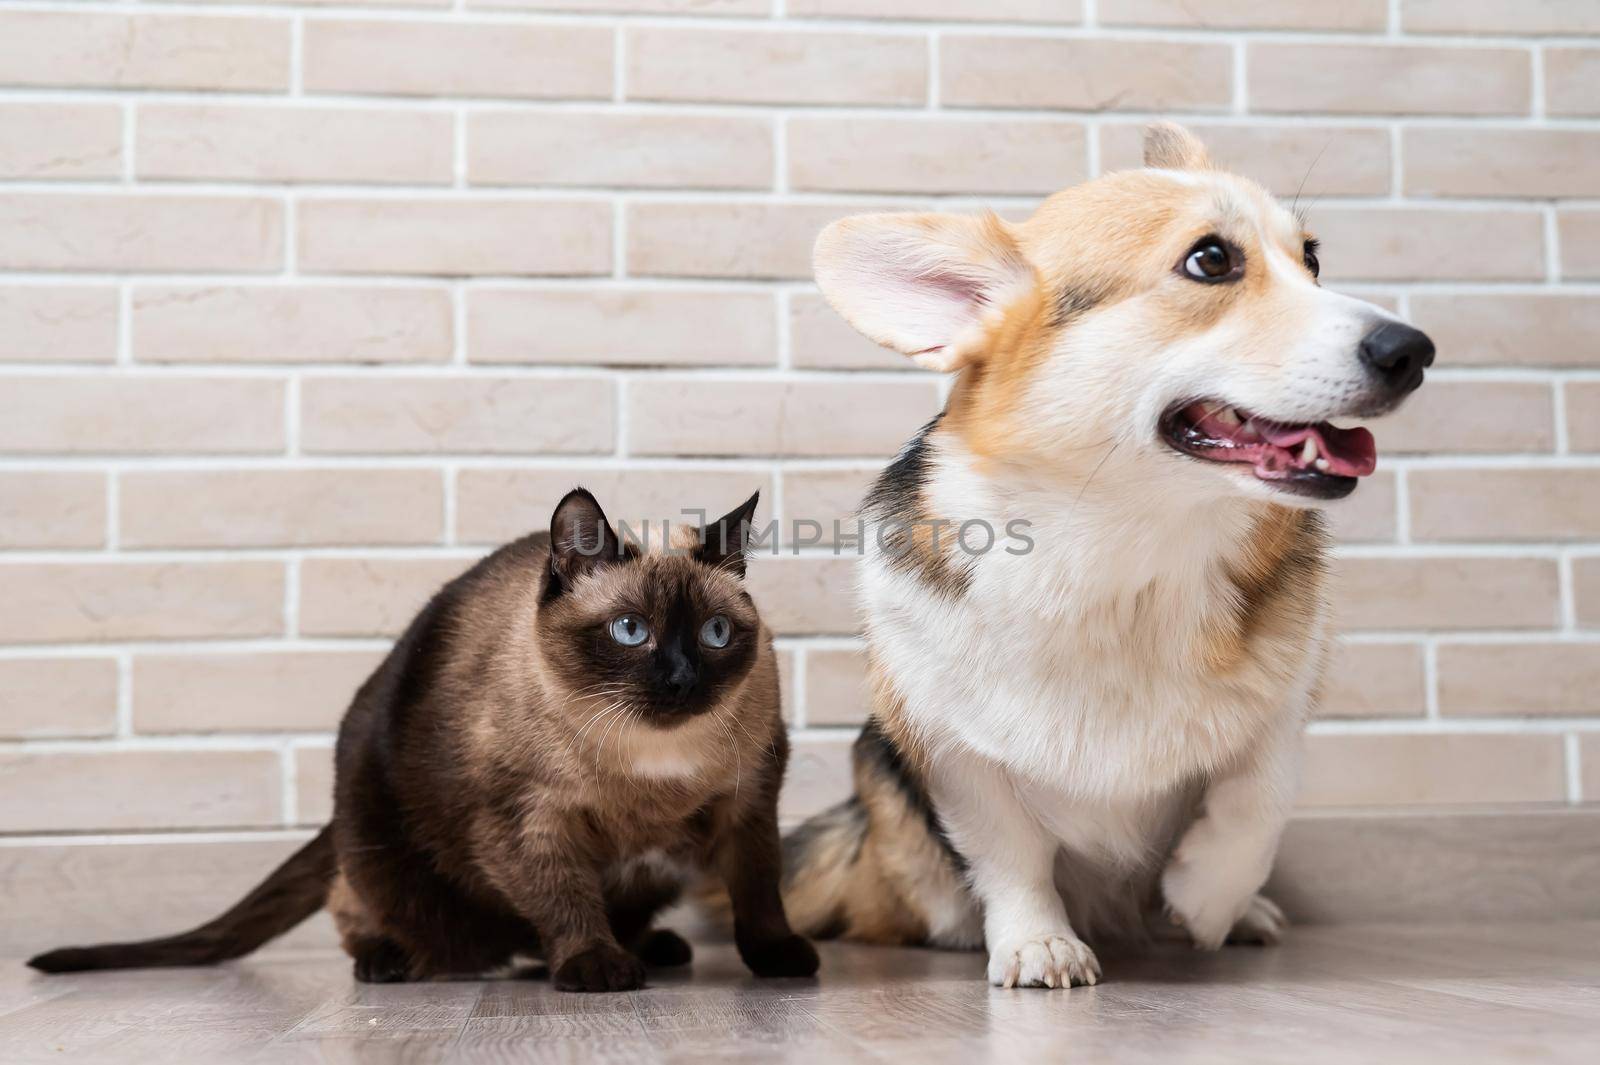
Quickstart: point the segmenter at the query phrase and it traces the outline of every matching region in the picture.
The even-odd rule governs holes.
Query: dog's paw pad
[[[988,968],[988,980],[995,986],[1008,988],[1017,987],[1064,988],[1098,983],[1101,973],[1099,962],[1090,948],[1072,935],[1046,935],[998,948],[991,953]]]

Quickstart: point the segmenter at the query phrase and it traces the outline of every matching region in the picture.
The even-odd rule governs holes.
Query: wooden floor
[[[0,963],[0,1062],[606,1062],[891,1062],[946,1063],[1064,1061],[1095,1063],[1357,1063],[1600,1062],[1600,921],[1532,925],[1304,927],[1276,949],[1234,948],[1209,956],[1171,945],[1137,958],[1106,958],[1106,983],[1070,991],[994,990],[982,983],[979,955],[826,945],[822,975],[815,981],[749,979],[727,946],[702,947],[691,969],[657,976],[645,991],[613,995],[563,995],[539,979],[376,986],[355,985],[342,954],[282,952],[217,969],[41,977],[10,961]]]

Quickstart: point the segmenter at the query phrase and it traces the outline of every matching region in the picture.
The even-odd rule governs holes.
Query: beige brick
[[[1581,771],[1580,784],[1582,800],[1589,803],[1600,802],[1600,733],[1585,733],[1580,736],[1580,767]]]
[[[17,270],[88,271],[205,271],[260,272],[280,269],[283,261],[283,205],[275,200],[253,197],[124,194],[0,193],[0,268]]]
[[[170,15],[21,11],[0,12],[0,81],[10,85],[158,89],[283,90],[289,87],[290,25],[287,19]]]
[[[1564,279],[1600,279],[1600,209],[1563,209],[1558,214],[1558,239],[1561,255],[1561,268]]]
[[[1308,807],[1386,805],[1421,805],[1562,802],[1565,798],[1563,739],[1558,735],[1475,734],[1323,735],[1309,737],[1299,804]]]
[[[808,726],[861,725],[871,710],[864,651],[855,649],[813,648],[806,651],[805,689],[806,693],[806,722]]]
[[[888,456],[894,452],[939,408],[936,384],[933,380],[877,381],[825,381],[711,380],[665,376],[633,383],[627,391],[629,447],[634,454],[645,455]]]
[[[787,0],[785,11],[790,18],[841,18],[933,20],[937,21],[1030,22],[1074,24],[1082,22],[1081,0]]]
[[[474,558],[359,558],[306,558],[301,565],[299,629],[303,636],[397,636],[434,593],[447,582],[472,566]]]
[[[1387,0],[1345,0],[1330,4],[1323,0],[1216,0],[1200,5],[1184,0],[1099,0],[1098,17],[1102,25],[1166,26],[1203,29],[1255,29],[1381,31],[1387,28]]]
[[[132,562],[118,561],[77,563],[10,563],[0,567],[0,586],[6,587],[6,610],[0,613],[0,641],[23,643],[164,639],[208,639],[281,635],[283,625],[284,573],[281,563],[264,561],[197,562]]]
[[[938,193],[985,193],[1004,195],[1052,192],[1086,178],[1085,128],[1079,123],[1055,120],[1036,121],[951,118],[796,118],[787,123],[791,187],[803,190]]]
[[[573,363],[623,365],[773,365],[776,360],[775,302],[769,293],[738,289],[650,290],[640,289],[577,290],[565,287],[557,289],[473,289],[467,296],[468,359],[477,363]]]
[[[134,730],[141,733],[200,733],[205,732],[330,731],[336,728],[354,693],[384,657],[381,651],[296,651],[173,655],[141,655],[135,658],[132,681]]]
[[[108,286],[63,287],[40,285],[0,286],[0,362],[110,362],[117,356],[118,296],[115,288]]]
[[[280,819],[280,763],[276,751],[140,750],[92,752],[0,753],[0,832],[246,827],[276,825]]]
[[[499,110],[474,113],[468,118],[468,178],[478,185],[606,186],[652,188],[693,187],[717,189],[772,188],[774,173],[773,123],[766,118],[652,112],[641,114],[580,110],[529,112]]]
[[[1547,48],[1544,53],[1546,110],[1550,115],[1567,116],[1583,116],[1600,114],[1600,48]]]
[[[818,232],[832,220],[873,208],[864,204],[777,204],[765,203],[649,202],[629,204],[627,218],[627,264],[630,274],[696,277],[807,279],[811,278],[811,251]]]
[[[850,750],[853,740],[809,737],[802,731],[791,746],[791,753],[779,804],[780,818],[784,824],[794,824],[849,798],[853,790]]]
[[[767,625],[778,635],[854,634],[859,626],[854,588],[856,559],[852,557],[774,555],[761,553],[752,558],[747,579],[749,587]]]
[[[634,26],[626,31],[627,64],[626,89],[629,99],[753,103],[919,105],[926,101],[928,48],[923,36],[903,35]]]
[[[1225,44],[1139,40],[1080,39],[947,34],[940,39],[940,99],[943,106],[1186,111],[1224,110],[1232,103],[1233,50]]]
[[[821,526],[822,543],[830,546],[839,543],[850,545],[859,540],[860,527],[857,510],[881,469],[879,464],[851,468],[801,469],[791,467],[784,470],[785,529],[795,533],[795,522],[814,522]]]
[[[138,113],[135,156],[139,178],[295,182],[446,184],[453,180],[454,116],[445,111],[406,111],[391,109],[173,104],[141,106]]]
[[[344,453],[522,453],[537,452],[592,453],[612,450],[614,441],[614,388],[609,380],[598,377],[562,377],[558,379],[430,376],[426,377],[318,377],[302,382],[302,446],[309,452]]]
[[[1548,559],[1484,557],[1367,557],[1337,559],[1332,583],[1339,625],[1350,630],[1434,629],[1439,630],[1552,628],[1558,621],[1558,577],[1555,563]]]
[[[121,476],[119,527],[123,546],[135,548],[248,547],[426,544],[440,541],[443,517],[443,484],[438,470],[342,469],[254,469],[128,472]]]
[[[1329,527],[1337,540],[1344,543],[1391,542],[1397,535],[1397,491],[1394,473],[1380,471],[1364,479],[1351,496],[1326,508],[1324,512]]]
[[[0,178],[34,180],[112,178],[120,176],[122,165],[122,111],[114,104],[0,103]]]
[[[604,13],[671,14],[693,15],[698,17],[715,16],[749,16],[766,17],[771,10],[768,0],[466,0],[468,8],[503,10],[569,11],[584,14]]]
[[[1516,469],[1492,468],[1469,470],[1457,469],[1415,470],[1410,476],[1413,537],[1420,541],[1563,541],[1600,539],[1600,469]]]
[[[1272,112],[1495,114],[1527,114],[1531,103],[1531,58],[1527,49],[1363,44],[1297,44],[1252,42],[1248,49],[1248,100],[1251,111]]]
[[[1571,130],[1431,128],[1412,128],[1404,130],[1405,190],[1409,195],[1546,198],[1590,196],[1600,187],[1600,132]]]
[[[294,749],[296,805],[296,823],[303,825],[320,825],[330,822],[333,814],[334,752],[332,747],[301,745]]]
[[[795,655],[793,651],[782,646],[778,646],[773,649],[778,672],[781,704],[781,717],[786,725],[792,726],[797,705],[795,687]]]
[[[1210,157],[1221,167],[1254,178],[1280,197],[1300,197],[1302,202],[1326,195],[1387,195],[1391,184],[1390,138],[1384,129],[1327,125],[1232,125],[1184,123],[1205,142]],[[1113,123],[1100,128],[1100,167],[1102,172],[1141,167],[1143,123]]]
[[[1572,381],[1565,384],[1566,409],[1569,443],[1572,450],[1583,452],[1600,452],[1600,381]]]
[[[537,201],[483,199],[399,200],[326,199],[302,201],[298,211],[299,265],[303,270],[336,273],[389,273],[435,275],[591,275],[611,272],[611,206],[599,201]]]
[[[1575,604],[1578,625],[1588,628],[1600,628],[1600,556],[1575,559],[1573,563]],[[1600,792],[1593,797],[1600,799]]]
[[[106,528],[106,478],[98,473],[55,471],[0,471],[0,548],[94,548],[104,544]]]
[[[554,508],[564,494],[574,487],[585,487],[596,496],[614,527],[623,521],[639,536],[649,535],[651,543],[662,543],[665,522],[673,526],[697,524],[697,516],[684,510],[704,510],[708,522],[728,512],[758,490],[762,493],[755,522],[762,527],[771,515],[774,496],[770,474],[764,470],[696,469],[635,466],[623,469],[612,467],[575,467],[524,469],[498,467],[460,470],[457,479],[457,537],[465,543],[498,544],[547,527]]]
[[[0,379],[0,451],[28,454],[128,453],[133,454],[197,453],[258,453],[282,450],[284,442],[284,386],[280,380],[255,378],[108,376],[31,376]]]
[[[1600,716],[1600,643],[1533,643],[1487,644],[1442,644],[1438,650],[1439,710],[1444,716]]]
[[[118,682],[117,663],[110,658],[81,658],[51,657],[31,659],[0,659],[0,737],[18,739],[60,737],[101,736],[115,732]]]
[[[453,353],[452,307],[449,292],[442,288],[403,286],[165,285],[137,287],[132,300],[132,346],[135,360],[143,362],[406,363],[447,361]]]
[[[1395,414],[1370,423],[1381,455],[1426,452],[1547,452],[1554,447],[1554,402],[1549,385],[1535,382],[1505,381],[1436,380],[1425,383]]]
[[[606,26],[559,24],[520,25],[503,22],[425,22],[317,19],[307,21],[304,28],[303,82],[307,92],[341,92],[428,96],[609,99],[612,93],[613,31]]]
[[[1488,281],[1542,280],[1545,274],[1543,224],[1540,214],[1533,210],[1406,207],[1323,207],[1313,210],[1310,225],[1322,241],[1323,278],[1333,282],[1345,280],[1386,281],[1444,280]]]
[[[1443,365],[1600,367],[1600,297],[1585,293],[1413,293],[1410,304],[1410,319],[1433,338]]]
[[[1448,34],[1529,35],[1600,34],[1600,8],[1589,0],[1403,0],[1401,11],[1402,27],[1405,32]]]
[[[1422,645],[1402,643],[1343,643],[1335,652],[1326,672],[1317,715],[1322,718],[1422,717],[1426,711],[1426,685]]]
[[[796,368],[821,368],[887,370],[914,370],[915,366],[903,355],[869,340],[844,321],[819,294],[796,293],[790,296],[788,321],[791,359]]]

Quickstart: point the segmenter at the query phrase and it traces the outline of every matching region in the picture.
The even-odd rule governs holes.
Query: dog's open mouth
[[[1178,451],[1207,461],[1249,464],[1255,477],[1287,492],[1323,498],[1339,498],[1351,493],[1359,477],[1373,473],[1377,455],[1372,434],[1364,428],[1343,429],[1326,422],[1293,424],[1273,421],[1212,399],[1183,403],[1169,411],[1161,423],[1162,436]]]

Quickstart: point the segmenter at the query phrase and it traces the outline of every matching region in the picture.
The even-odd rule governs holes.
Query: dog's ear
[[[850,324],[873,341],[906,354],[921,367],[941,371],[957,370],[982,354],[988,328],[1001,317],[1008,306],[1037,289],[1037,276],[1003,221],[991,212],[976,216],[940,214],[876,214],[846,218],[829,225],[819,237],[814,250],[815,278],[826,299]]]
[[[1157,122],[1145,128],[1143,140],[1143,163],[1145,167],[1172,170],[1207,170],[1211,165],[1207,151],[1202,142],[1187,128],[1171,122]]]

